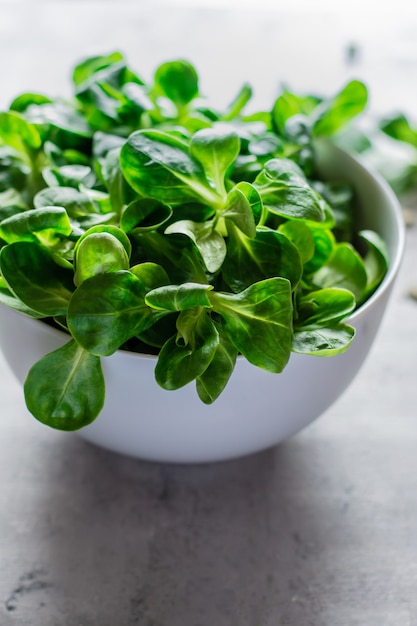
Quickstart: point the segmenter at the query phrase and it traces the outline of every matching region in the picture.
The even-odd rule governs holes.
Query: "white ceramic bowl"
[[[106,384],[106,401],[103,411],[94,423],[77,432],[84,439],[117,452],[148,460],[186,463],[224,460],[262,450],[292,436],[322,414],[346,389],[358,372],[370,349],[383,316],[402,257],[404,246],[404,229],[399,203],[386,183],[356,159],[328,144],[320,144],[318,148],[319,164],[326,177],[350,181],[356,190],[361,208],[360,228],[371,228],[380,233],[387,243],[390,260],[389,270],[382,284],[367,302],[351,316],[350,322],[356,329],[356,336],[350,348],[343,354],[328,358],[293,354],[284,372],[277,375],[258,369],[239,358],[234,372],[224,392],[212,406],[204,405],[198,398],[193,383],[178,391],[163,391],[154,380],[155,358],[120,351],[102,360]],[[41,356],[67,342],[66,335],[42,323],[0,306],[0,343],[6,359],[18,379],[23,383],[29,369]]]

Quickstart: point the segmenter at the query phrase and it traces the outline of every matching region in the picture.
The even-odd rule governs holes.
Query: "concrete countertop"
[[[0,626],[361,626],[415,626],[417,622],[417,401],[416,377],[417,347],[417,303],[408,296],[409,287],[417,284],[417,222],[408,228],[406,253],[394,293],[374,347],[361,373],[342,398],[315,423],[287,442],[265,452],[234,461],[202,466],[179,466],[148,463],[122,457],[87,444],[75,435],[52,431],[35,422],[25,408],[21,390],[0,356]],[[15,94],[30,88],[55,94],[67,89],[67,68],[80,56],[122,47],[137,68],[152,68],[160,61],[186,54],[208,73],[207,90],[222,81],[225,98],[253,73],[262,98],[268,95],[271,72],[293,83],[336,91],[353,69],[346,66],[344,52],[351,41],[361,43],[362,59],[355,69],[373,88],[375,106],[411,108],[416,87],[417,49],[410,44],[417,25],[405,16],[394,24],[381,21],[379,30],[332,13],[316,15],[308,12],[215,10],[157,4],[96,2],[36,2],[0,3],[1,103],[3,108]],[[410,200],[411,217],[417,220],[415,204]],[[305,53],[304,68],[299,52]],[[255,52],[250,56],[247,41]]]

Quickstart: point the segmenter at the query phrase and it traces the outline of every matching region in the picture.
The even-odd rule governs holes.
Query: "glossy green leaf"
[[[346,289],[329,288],[315,291],[307,294],[299,299],[297,310],[298,315],[296,320],[295,329],[309,330],[337,323],[348,316],[355,309],[356,303],[354,295]]]
[[[235,188],[239,189],[245,196],[249,203],[255,223],[258,224],[261,219],[263,211],[263,205],[261,197],[258,191],[254,185],[246,181],[241,181],[235,185]]]
[[[168,237],[159,232],[153,231],[146,231],[142,232],[135,232],[132,236],[135,252],[134,264],[145,262],[152,262],[161,265],[170,278],[169,282],[176,283],[194,281],[194,273],[195,265],[200,264],[201,271],[203,272],[203,278],[202,282],[206,282],[206,273],[201,259],[189,238],[183,237],[178,238],[172,237]],[[186,258],[186,252],[190,257]]]
[[[89,186],[95,183],[96,179],[95,175],[89,166],[78,164],[72,164],[59,167],[47,167],[42,170],[43,178],[49,187],[58,186],[71,187],[78,188],[80,184],[83,184]]]
[[[82,217],[91,213],[96,213],[98,210],[88,195],[72,187],[63,187],[57,186],[43,189],[34,197],[34,204],[36,208],[42,208],[55,205],[65,208],[70,218],[75,218]]]
[[[352,186],[338,181],[323,182],[318,181],[314,183],[314,187],[321,195],[324,201],[325,210],[332,212],[327,218],[327,223],[320,223],[319,227],[324,227],[333,230],[335,236],[342,240],[351,240],[354,230],[355,212],[353,208],[353,201],[354,199]]]
[[[127,182],[122,173],[120,162],[120,146],[109,151],[101,160],[97,159],[96,166],[100,178],[108,192],[112,208],[119,216],[125,207],[137,197],[137,195]]]
[[[301,171],[294,162],[287,159],[272,159],[266,163],[263,170],[256,178],[254,183],[264,203],[272,213],[285,217],[319,222],[324,219],[324,213],[320,197],[308,183]]]
[[[29,122],[20,114],[14,111],[0,112],[0,140],[9,146],[13,148],[23,156],[27,156],[32,157],[33,153],[41,147],[41,139],[38,131],[34,125]]]
[[[43,103],[35,105],[31,105],[25,112],[25,116],[32,125],[41,130],[43,141],[49,140],[53,142],[62,149],[79,149],[83,150],[88,148],[93,133],[92,129],[84,117],[72,104],[58,100],[50,103]]]
[[[236,292],[243,290],[253,283],[272,277],[282,277],[289,280],[294,290],[302,277],[302,264],[297,248],[284,234],[268,229],[257,229],[255,240],[247,237],[237,228],[230,225],[227,255],[222,267],[222,275],[227,284]]]
[[[333,98],[325,101],[314,111],[315,117],[313,128],[313,132],[315,136],[332,135],[349,122],[365,109],[367,102],[367,87],[360,81],[356,80],[352,80]]]
[[[146,304],[155,309],[173,311],[179,311],[195,307],[211,308],[211,303],[207,293],[213,289],[212,285],[207,285],[196,283],[185,283],[180,285],[169,285],[158,287],[147,293],[145,300]]]
[[[157,287],[161,287],[170,283],[170,280],[163,267],[155,263],[149,262],[145,262],[131,267],[130,270],[145,286],[149,290],[156,289]]]
[[[196,387],[199,398],[206,404],[211,404],[220,396],[227,384],[234,370],[237,354],[237,350],[222,330],[220,326],[217,326],[219,334],[219,342],[210,363],[203,373],[196,378]]]
[[[30,184],[31,172],[31,167],[18,156],[13,149],[1,144],[0,138],[0,207],[14,204],[28,209],[28,203],[31,199],[26,188]]]
[[[380,123],[380,127],[383,132],[393,139],[407,143],[417,148],[417,129],[412,126],[408,118],[402,113],[391,116],[383,118]]]
[[[192,64],[185,60],[174,60],[162,64],[155,70],[154,80],[155,86],[159,92],[167,97],[175,103],[180,109],[194,99],[198,94],[198,75]]]
[[[85,59],[74,67],[72,77],[76,86],[79,86],[99,71],[117,63],[123,62],[124,58],[122,53],[116,51],[107,55],[101,55],[89,57]]]
[[[74,284],[78,286],[89,278],[98,274],[102,274],[122,270],[127,270],[129,267],[129,258],[124,247],[119,239],[108,233],[103,232],[93,233],[83,239],[78,247],[75,262]]]
[[[105,214],[110,214],[116,218],[115,212],[114,214],[109,194],[107,191],[86,187],[84,184],[80,183],[79,188],[80,192],[84,193],[93,203],[100,213]]]
[[[277,373],[283,370],[289,358],[292,338],[292,309],[291,286],[288,280],[284,278],[271,278],[252,285],[242,292],[235,294],[211,292],[209,296],[215,311],[221,315],[223,320],[223,330],[236,349],[244,355],[249,362],[261,368]]]
[[[219,341],[219,335],[213,322],[203,309],[198,307],[181,312],[177,321],[178,335],[170,338],[161,349],[155,369],[155,379],[161,387],[168,390],[181,388],[202,374],[209,365],[215,354]]]
[[[305,264],[304,271],[306,275],[310,274],[316,271],[326,263],[333,253],[336,246],[336,241],[332,232],[328,230],[319,228],[312,228],[309,226],[310,231],[312,234],[314,242],[314,253],[312,258]]]
[[[145,304],[144,300],[147,290],[146,286],[135,275],[128,271],[120,271],[104,274],[99,274],[83,282],[74,293],[68,308],[68,326],[72,335],[81,346],[93,354],[101,356],[108,356],[121,347],[124,342],[147,329],[165,313],[153,310]]]
[[[290,220],[283,223],[279,228],[279,232],[285,235],[294,245],[297,249],[302,263],[304,264],[311,260],[314,254],[315,248],[315,243],[313,235],[310,229],[302,222]]]
[[[64,147],[62,148],[52,141],[47,139],[43,146],[44,153],[47,160],[51,165],[58,168],[69,165],[81,165],[85,167],[90,167],[91,163],[90,155],[86,154],[82,151],[83,145],[79,146],[79,149],[75,147]],[[89,141],[84,142],[89,144]]]
[[[308,115],[315,109],[319,102],[319,100],[313,96],[299,96],[285,89],[275,102],[273,107],[272,114],[274,124],[280,134],[285,136],[286,124],[289,119],[297,115]]]
[[[162,347],[172,336],[176,336],[177,331],[176,326],[176,321],[179,314],[173,313],[158,320],[149,328],[135,336],[135,338],[125,344],[124,349],[132,350],[141,353],[148,353],[157,355]],[[138,342],[138,348],[131,347],[133,341]]]
[[[103,131],[95,131],[92,142],[92,153],[95,160],[102,162],[111,152],[115,152],[118,156],[122,147],[126,140],[125,138],[115,134],[102,132]]]
[[[358,233],[360,238],[367,243],[367,251],[364,258],[364,263],[367,276],[367,283],[366,288],[360,300],[362,302],[369,298],[382,281],[387,272],[389,264],[388,252],[384,241],[375,231],[367,230],[363,230]]]
[[[25,398],[28,409],[39,421],[53,428],[66,431],[74,431],[87,425],[95,419],[103,407],[105,398],[104,379],[99,358],[90,354],[77,345],[75,341],[70,340],[67,344],[55,351],[46,355],[33,366],[29,372],[24,387]]]
[[[127,100],[136,111],[140,114],[146,111],[152,110],[154,106],[151,100],[148,95],[148,90],[146,86],[140,85],[136,79],[135,82],[128,82],[123,85],[122,90],[123,94]],[[128,106],[125,107],[128,109]]]
[[[0,222],[0,237],[9,244],[18,241],[40,241],[46,244],[50,243],[51,245],[61,238],[70,235],[72,231],[72,227],[65,209],[61,207],[45,207],[41,209],[34,209],[26,211],[22,213],[18,213]]]
[[[33,93],[23,93],[13,99],[9,107],[10,111],[15,111],[21,113],[23,113],[32,105],[48,104],[53,101],[48,97],[43,94]]]
[[[135,98],[131,98],[126,90],[126,86],[132,83],[143,85],[143,81],[128,68],[123,58],[113,59],[100,57],[101,59],[94,58],[87,60],[77,80],[81,80],[81,74],[88,75],[86,79],[77,84],[76,97],[81,110],[89,124],[96,130],[111,132],[117,131],[126,135],[131,131],[139,127],[143,108],[140,103],[139,107]]]
[[[206,267],[209,272],[216,272],[221,267],[226,255],[226,244],[222,235],[214,229],[212,222],[194,222],[190,220],[182,220],[171,224],[165,229],[165,234],[181,234],[190,238],[196,246],[202,257]]]
[[[209,204],[218,204],[222,200],[210,187],[200,164],[190,156],[187,144],[173,135],[159,130],[149,130],[132,133],[122,148],[120,158],[123,173],[130,185],[141,195],[154,198],[167,204],[186,202],[192,200],[197,200]]]
[[[220,124],[213,127],[200,130],[193,134],[190,143],[190,153],[202,166],[208,179],[212,182],[219,195],[225,196],[226,192],[225,187],[225,178],[228,170],[237,158],[240,148],[240,142],[237,133],[228,124]]]
[[[132,245],[128,237],[118,226],[110,224],[97,224],[99,225],[93,226],[80,236],[75,246],[74,253],[76,257],[78,248],[85,238],[89,237],[90,235],[95,234],[105,233],[110,235],[119,240],[126,252],[129,258],[132,252]]]
[[[249,184],[240,183],[233,188],[228,194],[224,209],[221,214],[227,225],[227,221],[231,221],[246,235],[251,238],[254,238],[256,234],[256,225],[253,210],[249,200],[245,192],[249,193],[252,200],[257,193],[256,189]],[[255,212],[259,207],[259,201],[262,208],[262,203],[258,194],[257,202],[255,200]]]
[[[292,351],[299,353],[327,357],[342,353],[348,348],[355,335],[355,328],[344,324],[339,324],[334,327],[330,327],[305,330],[295,330],[292,343]]]
[[[58,264],[53,260],[53,256],[42,246],[34,242],[15,242],[2,248],[0,252],[0,266],[2,274],[10,289],[26,306],[47,316],[54,316],[65,315],[73,290],[72,271]]]
[[[127,233],[135,229],[143,231],[148,230],[154,230],[160,227],[171,218],[173,212],[171,208],[167,205],[151,198],[139,198],[128,205],[123,211],[120,222],[120,227]]]
[[[345,243],[339,243],[336,247],[332,255],[326,263],[316,272],[312,278],[313,283],[318,287],[323,288],[334,287],[348,289],[354,294],[356,299],[360,299],[367,285],[367,276],[363,260],[351,244]]]

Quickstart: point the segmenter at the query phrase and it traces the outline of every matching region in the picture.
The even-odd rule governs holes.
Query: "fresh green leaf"
[[[300,256],[296,247],[284,234],[268,229],[258,229],[254,239],[249,238],[230,223],[227,254],[222,267],[222,276],[231,289],[237,292],[249,287],[253,283],[258,282],[267,278],[282,277],[289,280],[294,290],[302,277],[302,265]]]
[[[380,123],[381,130],[387,135],[392,138],[409,144],[417,148],[417,129],[412,126],[408,118],[402,113],[391,116],[383,118]]]
[[[213,184],[220,196],[226,196],[225,179],[228,170],[234,162],[239,154],[240,146],[239,138],[234,129],[225,124],[218,124],[218,125],[198,131],[193,134],[190,143],[190,154],[194,158],[201,164],[205,172],[206,176]]]
[[[46,355],[31,368],[25,382],[24,389],[26,403],[29,410],[37,420],[53,428],[66,431],[74,431],[87,425],[95,419],[103,407],[105,398],[104,379],[99,358],[90,354],[77,345],[75,341],[70,340],[67,344],[55,351]]]
[[[339,324],[334,327],[330,327],[305,330],[295,330],[292,345],[292,351],[299,353],[327,357],[342,353],[347,350],[355,335],[355,328],[344,324]]]
[[[297,249],[302,263],[304,264],[311,260],[314,254],[315,248],[315,243],[313,235],[310,229],[301,221],[290,220],[283,223],[279,228],[279,232],[281,233],[291,241]]]
[[[10,111],[15,111],[19,113],[25,113],[30,106],[33,105],[48,104],[53,101],[48,97],[43,94],[31,93],[23,93],[13,99],[9,107]]]
[[[219,340],[213,357],[208,366],[196,379],[196,387],[199,398],[206,404],[211,404],[220,396],[227,384],[233,372],[235,366],[237,355],[237,350],[225,334],[220,325],[216,325],[219,335]]]
[[[196,307],[181,312],[177,321],[178,334],[167,341],[161,349],[155,369],[155,379],[161,387],[168,390],[181,388],[202,374],[207,368],[214,357],[219,341],[219,335],[213,322],[203,309]]]
[[[145,302],[154,309],[172,311],[182,311],[194,307],[211,308],[212,305],[208,296],[208,292],[214,288],[210,285],[206,285],[197,283],[186,283],[179,285],[167,285],[156,288],[146,294]]]
[[[363,260],[350,243],[339,243],[336,247],[330,259],[316,272],[312,278],[313,283],[320,288],[336,287],[350,290],[355,296],[355,298],[360,299],[367,284],[367,276]]]
[[[37,243],[23,241],[10,244],[0,249],[0,268],[3,276],[10,290],[28,307],[46,316],[54,316],[65,315],[73,291],[72,272],[54,261],[53,256],[42,246]]]
[[[155,263],[147,262],[146,262],[130,267],[130,270],[145,286],[149,290],[169,284],[170,281],[168,276],[163,267]]]
[[[299,96],[285,89],[284,89],[283,93],[278,97],[273,106],[272,115],[275,126],[280,135],[285,135],[287,121],[291,118],[298,115],[308,115],[315,109],[319,102],[318,99],[313,96]]]
[[[226,221],[226,228],[228,221],[232,221],[244,234],[253,239],[256,235],[256,227],[253,209],[250,202],[254,202],[254,208],[255,212],[262,212],[262,202],[259,195],[254,187],[248,183],[242,183],[237,185],[228,193],[224,209],[221,214],[222,218]],[[249,200],[246,194],[249,194]]]
[[[365,109],[367,102],[367,87],[360,81],[356,80],[352,80],[333,98],[325,101],[315,109],[314,114],[313,134],[316,136],[325,136],[332,135],[337,132]]]
[[[292,310],[291,287],[290,282],[284,278],[271,278],[251,285],[245,290],[236,294],[210,292],[209,296],[215,311],[221,315],[224,332],[238,351],[243,354],[250,363],[272,372],[278,373],[283,370],[290,356],[292,336]]]
[[[361,303],[368,299],[382,281],[387,272],[389,264],[388,252],[384,241],[375,231],[367,230],[363,230],[358,233],[360,238],[367,244],[367,251],[363,260],[364,262],[367,278],[367,283],[365,291],[361,297]]]
[[[56,186],[41,190],[34,198],[34,204],[36,208],[40,209],[45,207],[54,206],[64,207],[71,218],[82,217],[89,214],[98,212],[98,208],[89,197],[88,195],[72,187],[64,187]]]
[[[121,216],[120,225],[123,230],[128,233],[134,230],[138,231],[153,230],[157,229],[167,222],[171,217],[173,213],[172,209],[167,205],[151,198],[139,198],[126,206]]]
[[[323,266],[330,258],[336,246],[336,241],[332,232],[328,230],[319,228],[314,228],[309,225],[309,229],[312,234],[314,242],[314,256],[305,264],[304,269],[305,276],[313,273]]]
[[[104,55],[89,57],[85,59],[74,67],[72,77],[76,86],[80,85],[90,78],[99,71],[124,61],[123,54],[117,51],[108,55]]]
[[[106,233],[113,236],[115,238],[121,243],[125,250],[128,257],[130,258],[132,251],[132,245],[128,237],[118,226],[110,224],[100,224],[93,226],[87,230],[79,237],[75,246],[74,253],[75,257],[77,255],[78,247],[82,244],[83,240],[93,234]]]
[[[38,131],[34,125],[29,122],[20,114],[14,111],[0,112],[0,140],[9,146],[15,149],[18,153],[32,161],[33,155],[41,146],[41,139]]]
[[[97,157],[96,164],[96,168],[99,177],[108,192],[111,205],[116,214],[120,215],[126,206],[135,199],[137,195],[127,182],[123,175],[120,164],[120,147],[116,147],[106,153],[106,155],[101,159]]]
[[[266,163],[263,170],[256,178],[254,183],[264,203],[271,212],[284,217],[320,222],[324,219],[324,211],[318,194],[313,190],[300,170],[294,162],[287,159],[272,159]]]
[[[119,239],[108,233],[104,232],[95,232],[83,238],[77,249],[76,260],[76,270],[74,276],[74,282],[76,286],[81,285],[84,281],[93,276],[110,272],[129,269],[129,259],[125,249]]]
[[[254,185],[246,181],[242,181],[237,183],[234,188],[237,189],[244,194],[250,206],[252,214],[254,220],[256,225],[260,222],[263,212],[263,205],[261,197],[258,191]],[[249,225],[244,228],[248,229],[241,228],[241,230],[250,236],[249,232],[252,227],[253,226]],[[251,217],[249,219],[251,224],[252,222]]]
[[[215,272],[219,270],[226,256],[226,244],[222,235],[214,229],[213,223],[209,222],[194,222],[190,220],[182,220],[173,223],[165,229],[165,234],[181,234],[190,238],[196,246],[202,257],[206,267],[209,272]]]
[[[218,204],[222,200],[211,188],[199,163],[190,156],[187,144],[173,135],[159,130],[149,130],[147,131],[138,131],[132,134],[122,148],[120,159],[123,173],[129,183],[140,195],[147,196],[168,204],[185,202],[195,200],[210,204]]]
[[[80,184],[83,184],[89,186],[95,183],[96,178],[90,166],[83,165],[71,164],[58,167],[47,167],[42,170],[43,177],[49,187],[58,186],[71,187],[78,188]]]
[[[168,61],[160,65],[155,72],[154,81],[157,92],[164,95],[174,102],[180,110],[198,95],[198,75],[192,64],[185,60]]]
[[[63,150],[70,149],[79,149],[83,150],[88,149],[91,139],[93,133],[92,129],[84,117],[72,104],[58,100],[49,103],[33,104],[24,112],[25,117],[41,134],[43,141],[51,141]]]
[[[81,284],[74,293],[68,308],[68,326],[72,335],[81,346],[93,354],[100,356],[107,356],[113,353],[132,337],[139,334],[147,329],[166,312],[154,311],[144,303],[147,288],[138,277],[129,271],[122,270],[105,274],[98,274],[88,279]]]
[[[295,326],[295,330],[307,330],[321,328],[327,325],[333,325],[345,318],[355,309],[356,303],[354,295],[346,289],[331,288],[327,288],[308,293],[300,298],[298,303],[297,310],[298,315]]]
[[[12,215],[0,222],[0,237],[9,244],[18,241],[40,241],[40,243],[49,244],[53,245],[61,237],[65,237],[71,234],[72,227],[65,209],[60,207],[51,206],[40,209],[34,209]]]

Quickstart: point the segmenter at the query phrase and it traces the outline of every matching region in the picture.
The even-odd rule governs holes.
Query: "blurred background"
[[[311,94],[328,97],[336,94],[349,79],[356,78],[366,83],[369,93],[368,116],[379,118],[401,112],[417,123],[417,47],[415,43],[417,24],[417,3],[407,0],[373,2],[356,0],[346,3],[300,0],[285,2],[280,0],[119,0],[0,0],[0,66],[3,78],[0,90],[0,109],[5,108],[22,90],[40,92],[51,97],[71,95],[71,71],[76,62],[87,56],[105,54],[117,50],[123,52],[133,70],[146,81],[151,80],[154,71],[161,62],[183,57],[194,64],[200,74],[200,90],[213,106],[223,107],[232,100],[244,82],[249,82],[255,92],[247,111],[271,106],[283,86],[300,95]],[[400,155],[396,167],[403,157],[415,165],[417,152],[397,143],[393,148]]]
[[[269,103],[283,82],[295,90],[335,92],[348,77],[355,76],[366,81],[370,89],[372,107],[384,112],[400,107],[410,109],[417,100],[417,83],[412,78],[417,68],[417,49],[415,42],[417,19],[417,4],[407,0],[374,2],[356,0],[346,3],[300,0],[285,2],[281,0],[151,0],[59,0],[45,1],[3,0],[0,4],[0,64],[3,76],[0,92],[0,107],[6,106],[12,97],[24,89],[43,90],[53,95],[69,93],[70,69],[79,58],[118,49],[124,52],[138,73],[148,79],[158,63],[178,57],[188,57],[200,70],[202,92],[221,102],[231,99],[243,81],[249,81],[254,87],[257,103]]]

